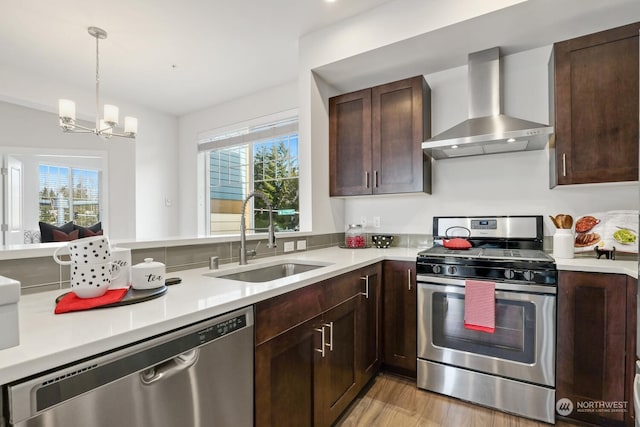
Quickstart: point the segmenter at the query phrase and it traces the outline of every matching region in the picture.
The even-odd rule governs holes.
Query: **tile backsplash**
[[[142,263],[145,258],[152,258],[167,265],[167,273],[190,269],[207,267],[211,256],[218,256],[220,264],[237,263],[239,256],[239,241],[206,244],[198,244],[179,246],[163,246],[141,249],[132,249],[132,264]],[[23,294],[69,288],[69,267],[57,264],[51,256],[43,257],[0,260],[0,276],[4,276],[20,281]],[[294,251],[285,254],[295,254],[298,241],[304,241],[307,250],[337,246],[344,242],[344,233],[330,233],[330,234],[303,236],[278,236],[276,248],[267,248],[267,240],[251,240],[247,242],[248,249],[256,249],[257,253],[256,258],[263,258],[284,254],[284,242],[294,242]],[[433,236],[422,234],[395,234],[392,247],[425,248],[433,244]],[[544,242],[544,250],[550,252],[552,248],[552,237],[546,236]],[[616,259],[636,259],[636,255],[619,253]],[[576,254],[576,256],[585,257],[594,256],[593,254]]]
[[[218,256],[220,264],[238,262],[239,254],[239,241],[208,244],[197,244],[181,246],[163,246],[141,249],[132,249],[132,264],[140,263],[146,258],[152,258],[167,265],[167,273],[190,269],[207,267],[211,256]],[[0,261],[0,275],[20,281],[23,294],[27,294],[52,290],[69,288],[69,266],[61,266],[54,261],[52,256],[42,257],[13,259]],[[247,240],[247,249],[256,249],[257,253],[256,259],[284,254],[284,241],[305,241],[307,250],[336,246],[344,240],[344,233],[332,233],[328,234],[299,237],[293,236],[289,238],[277,237],[277,248],[267,248],[267,240]]]

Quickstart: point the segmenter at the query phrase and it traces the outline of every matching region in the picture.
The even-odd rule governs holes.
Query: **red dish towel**
[[[465,301],[464,328],[490,333],[495,333],[495,283],[486,281],[465,280]]]
[[[117,289],[109,290],[102,296],[94,298],[78,298],[74,292],[70,292],[62,297],[56,305],[54,313],[59,314],[68,312],[86,310],[114,303],[122,300],[128,291],[128,288]]]

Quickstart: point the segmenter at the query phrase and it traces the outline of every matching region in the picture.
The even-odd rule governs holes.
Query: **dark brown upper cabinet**
[[[423,151],[420,144],[431,135],[430,108],[430,88],[422,75],[411,78],[329,98],[330,191],[330,196],[342,196],[422,192],[431,193],[431,160]]]
[[[550,144],[550,188],[557,185],[628,181],[638,180],[639,106],[639,37],[640,23],[636,23],[576,38],[554,44],[549,66],[550,72],[550,119],[555,127],[555,135]]]

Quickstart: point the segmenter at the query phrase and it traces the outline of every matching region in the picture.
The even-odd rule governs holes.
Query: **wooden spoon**
[[[567,214],[568,215],[564,215],[563,222],[562,224],[564,229],[571,229],[573,225],[573,218],[572,216]]]
[[[556,218],[552,217],[554,216],[549,215],[549,217],[555,226],[557,228],[561,228],[559,223],[557,222]]]

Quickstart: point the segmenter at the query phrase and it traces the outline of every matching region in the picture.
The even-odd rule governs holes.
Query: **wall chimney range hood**
[[[501,110],[500,52],[498,46],[482,51],[468,54],[469,119],[422,143],[423,150],[435,159],[439,159],[500,153],[506,152],[544,149],[553,131],[554,127],[504,115]]]

